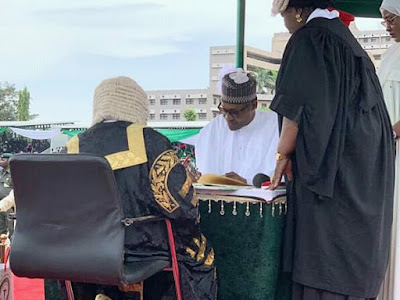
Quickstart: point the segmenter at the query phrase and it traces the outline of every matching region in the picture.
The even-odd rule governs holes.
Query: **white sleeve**
[[[0,201],[0,211],[3,212],[4,212],[10,209],[15,206],[15,204],[14,193],[12,189],[9,194]]]
[[[218,169],[218,165],[216,153],[216,143],[215,139],[218,134],[217,127],[216,129],[218,120],[214,119],[207,126],[202,129],[198,135],[195,147],[196,166],[200,172],[204,174],[209,173],[215,173]]]

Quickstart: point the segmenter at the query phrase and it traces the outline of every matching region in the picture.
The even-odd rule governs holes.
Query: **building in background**
[[[209,88],[205,89],[175,90],[154,90],[146,91],[149,102],[149,122],[168,121],[185,121],[184,116],[185,111],[191,109],[195,111],[197,116],[196,120],[201,121],[213,119],[218,113],[217,107],[220,101],[220,95],[217,87],[218,81],[218,75],[222,67],[226,65],[234,65],[236,52],[235,46],[219,46],[210,48],[209,65]],[[245,70],[255,72],[259,69],[278,71],[281,63],[281,59],[283,51],[270,52],[255,48],[246,46],[245,49]],[[273,96],[272,90],[266,90],[264,95],[259,95],[260,107],[267,108]]]
[[[149,118],[150,122],[160,122],[185,121],[183,116],[185,111],[190,109],[194,110],[198,121],[205,121],[213,119],[218,113],[217,105],[220,101],[220,97],[218,89],[219,73],[222,68],[227,65],[234,65],[236,61],[236,46],[215,46],[210,48],[209,57],[209,87],[205,89],[175,90],[167,90],[147,91],[149,102]],[[273,98],[275,91],[273,82],[280,67],[284,51],[291,35],[288,33],[277,33],[273,35],[271,51],[262,50],[253,47],[245,46],[244,53],[244,69],[255,73],[259,84],[258,91],[258,96],[259,108],[268,108]],[[353,22],[349,28],[360,44],[367,52],[370,56],[376,67],[379,68],[383,54],[394,42],[385,30],[373,30],[363,31],[359,30]]]
[[[271,52],[247,46],[244,47],[244,69],[247,71],[251,71],[256,72],[258,68],[275,71],[278,71],[280,67],[282,59],[282,52],[277,51],[273,48]],[[218,75],[221,69],[226,65],[231,65],[235,64],[236,51],[235,46],[218,46],[210,48],[209,79],[209,85],[210,89],[213,93],[217,92],[217,85],[219,80]]]
[[[382,60],[382,56],[386,51],[394,42],[391,38],[389,34],[386,30],[376,30],[360,31],[353,22],[350,28],[353,34],[357,39],[357,40],[365,51],[369,54],[376,67],[379,68]]]
[[[210,120],[214,117],[211,108],[219,104],[213,98],[211,93],[209,93],[209,89],[190,89],[185,90],[173,90],[147,91],[149,103],[149,122],[168,121],[185,121],[184,116],[184,112],[187,110],[194,110],[196,114],[196,120],[201,121]]]

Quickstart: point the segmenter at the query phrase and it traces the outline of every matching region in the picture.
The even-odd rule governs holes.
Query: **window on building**
[[[152,113],[150,115],[150,120],[155,120],[155,115],[156,114]]]
[[[391,37],[389,36],[387,36],[386,39],[386,41],[391,41]]]
[[[181,99],[174,99],[173,101],[173,105],[181,105]]]
[[[261,107],[265,108],[269,106],[265,103],[262,103]]]
[[[174,113],[173,116],[173,120],[180,120],[180,113]]]
[[[216,105],[217,105],[217,100],[218,102],[217,98],[213,98],[213,104]]]
[[[195,104],[194,103],[194,100],[192,99],[186,99],[186,104],[191,105]]]
[[[207,114],[205,113],[200,113],[198,114],[199,120],[203,120],[207,118]]]
[[[371,42],[375,42],[374,43],[378,42],[378,38],[374,37],[372,37],[371,40]]]
[[[168,119],[168,115],[163,113],[161,113],[160,116],[160,120],[167,120]]]
[[[364,38],[362,40],[364,43],[368,43],[369,39],[368,38]]]
[[[168,99],[161,99],[160,102],[161,105],[168,105]]]
[[[206,98],[202,98],[200,99],[199,100],[199,104],[206,104],[207,103],[207,99]]]
[[[218,117],[216,116],[220,115],[220,113],[216,111],[213,111],[213,118]]]
[[[155,99],[150,99],[149,101],[150,105],[155,105]]]

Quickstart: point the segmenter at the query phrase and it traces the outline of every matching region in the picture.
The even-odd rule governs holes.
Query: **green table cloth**
[[[254,203],[224,202],[219,201],[203,200],[200,204],[201,219],[200,223],[202,232],[215,248],[215,262],[217,267],[218,289],[218,300],[291,300],[291,289],[289,274],[281,273],[281,244],[285,214],[285,209],[280,205]]]

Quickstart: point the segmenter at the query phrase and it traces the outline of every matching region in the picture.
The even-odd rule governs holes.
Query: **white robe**
[[[217,117],[201,130],[197,138],[195,147],[196,155],[196,166],[202,174],[210,173],[222,175],[229,172],[234,172],[246,179],[249,184],[251,184],[254,176],[258,173],[262,173],[270,176],[274,173],[275,163],[275,156],[279,139],[278,121],[276,113],[257,110],[254,118],[250,124],[238,130],[234,131],[230,130],[223,115]]]
[[[397,141],[396,146],[395,173],[396,171],[395,186],[392,235],[391,244],[391,251],[389,264],[387,274],[380,295],[380,300],[395,300],[400,299],[400,218],[399,220],[400,212],[400,141]],[[393,125],[399,121],[400,121],[400,42],[392,46],[385,54],[378,74],[382,87],[386,105]]]

